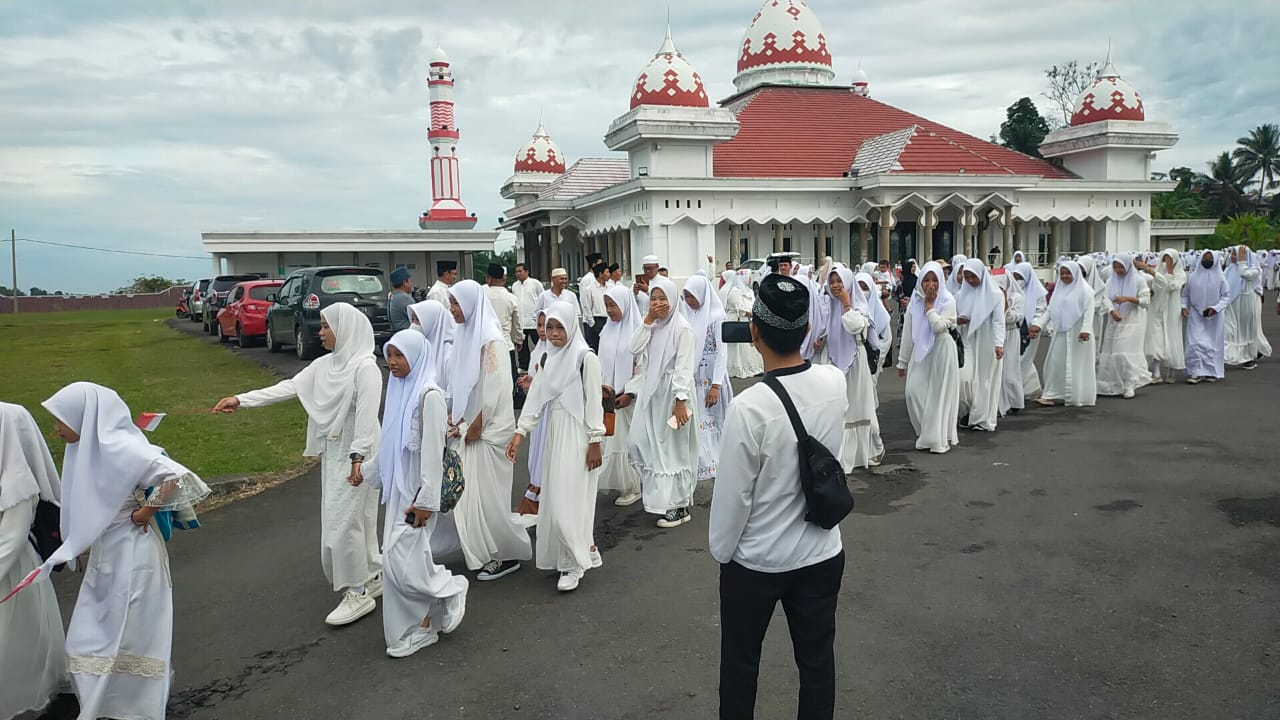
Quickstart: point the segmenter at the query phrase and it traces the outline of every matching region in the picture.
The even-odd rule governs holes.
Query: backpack
[[[822,442],[808,434],[791,399],[777,378],[767,372],[762,380],[776,394],[786,410],[798,442],[800,480],[808,508],[804,519],[828,530],[837,526],[854,508],[854,500],[848,488],[846,476],[839,461]]]
[[[58,550],[62,543],[60,528],[60,506],[40,498],[37,503],[35,515],[29,535],[29,540],[42,561],[46,561]],[[54,567],[54,573],[62,570],[64,566],[60,564]]]

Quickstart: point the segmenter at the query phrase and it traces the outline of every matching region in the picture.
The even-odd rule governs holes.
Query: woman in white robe
[[[516,512],[518,523],[525,527],[531,527],[537,524],[542,483],[543,458],[547,428],[545,421],[539,421],[529,438],[526,462],[530,479]],[[531,352],[529,373],[518,380],[521,388],[527,393],[531,386],[533,380],[542,368],[542,362],[552,348],[546,337],[546,307],[536,311],[536,330],[539,340]]]
[[[871,314],[864,294],[856,285],[855,276],[849,268],[837,266],[828,275],[829,324],[827,330],[826,361],[840,370],[846,379],[847,405],[844,422],[843,438],[839,459],[845,473],[851,473],[854,468],[880,465],[884,450],[876,414],[876,390],[863,344],[871,330]]]
[[[925,265],[907,309],[898,362],[899,375],[906,378],[905,393],[909,418],[917,435],[915,449],[944,454],[959,443],[957,424],[959,397],[959,373],[957,347],[948,332],[956,326],[956,302],[946,287],[943,271],[939,263],[930,262]]]
[[[599,490],[615,490],[619,493],[614,502],[618,506],[630,506],[641,499],[641,478],[626,456],[631,428],[634,420],[637,399],[644,379],[639,373],[639,363],[630,350],[630,341],[641,322],[639,312],[627,288],[619,286],[606,291],[605,302],[608,320],[601,333],[599,361],[601,365],[602,383],[615,392],[614,435],[604,438],[604,455],[599,481]]]
[[[1107,285],[1104,301],[1107,305],[1110,321],[1104,334],[1103,349],[1099,357],[1096,376],[1098,395],[1134,398],[1136,389],[1148,384],[1151,378],[1145,354],[1147,308],[1150,304],[1151,291],[1144,275],[1134,267],[1133,255],[1119,252],[1112,261],[1112,273]]]
[[[22,406],[0,402],[0,593],[7,593],[43,562],[28,539],[39,500],[58,505],[61,495],[61,484],[56,467],[43,437],[30,413]],[[0,711],[0,719],[8,720],[29,711],[39,711],[47,707],[67,679],[65,637],[55,589],[51,583],[41,583],[0,605]]]
[[[335,626],[350,624],[372,612],[382,592],[381,561],[377,524],[379,498],[377,490],[364,482],[363,468],[374,463],[379,440],[378,414],[382,392],[382,377],[374,356],[375,345],[372,327],[366,315],[348,303],[336,303],[321,310],[321,341],[332,352],[315,360],[295,376],[269,387],[219,400],[213,412],[231,412],[241,408],[255,408],[297,398],[308,413],[305,456],[321,458],[321,560],[326,579],[342,597],[337,607],[326,617],[326,623]]]
[[[404,658],[438,641],[439,635],[453,632],[463,620],[468,582],[437,563],[432,551],[432,535],[440,517],[445,438],[449,425],[444,393],[435,383],[438,368],[429,343],[421,332],[411,329],[399,331],[383,347],[389,370],[377,474],[386,515],[383,538],[384,595],[383,600],[383,628],[388,657]]]
[[[1186,383],[1195,385],[1203,381],[1215,382],[1225,376],[1225,316],[1231,300],[1229,283],[1212,250],[1206,250],[1201,253],[1182,291],[1182,315],[1186,320],[1185,341]]]
[[[1097,259],[1092,255],[1086,254],[1080,256],[1077,262],[1080,267],[1082,277],[1093,291],[1094,301],[1094,308],[1092,320],[1093,337],[1096,353],[1101,353],[1107,322],[1109,318],[1105,300],[1107,281],[1103,279],[1104,274],[1096,265]]]
[[[697,481],[698,441],[696,429],[699,409],[694,401],[694,375],[698,354],[691,326],[673,304],[678,301],[675,284],[659,275],[651,280],[649,308],[643,322],[632,336],[630,350],[640,361],[643,379],[628,443],[628,459],[641,476],[643,501],[646,512],[660,515],[658,527],[672,528],[689,521]]]
[[[153,516],[158,512],[188,510],[210,492],[201,479],[146,440],[123,400],[112,389],[79,381],[63,388],[42,404],[56,418],[56,431],[67,443],[64,460],[61,511],[62,546],[28,579],[36,582],[47,578],[54,566],[74,560],[89,551],[89,560],[66,635],[67,660],[83,718],[127,718],[131,720],[162,720],[165,716],[172,676],[171,656],[173,629],[172,577],[165,545]]]
[[[958,271],[961,275],[961,287],[956,299],[957,322],[963,334],[966,348],[966,362],[961,374],[959,409],[960,425],[976,431],[995,431],[998,423],[1006,332],[1004,298],[981,259],[971,258]]]
[[[1025,394],[1023,389],[1022,354],[1021,350],[1022,326],[1024,322],[1024,299],[1021,286],[1009,272],[1001,270],[999,275],[993,273],[992,278],[1003,293],[1004,301],[1004,321],[1006,338],[1002,363],[998,414],[1003,417],[1016,414],[1025,408]]]
[[[880,296],[879,289],[870,273],[860,272],[855,275],[855,281],[865,301],[871,320],[870,340],[880,353],[880,358],[872,372],[872,380],[877,392],[873,393],[875,406],[879,408],[878,385],[882,370],[889,361],[893,345],[893,326],[891,317]],[[878,420],[875,435],[879,438]]]
[[[452,421],[463,438],[461,453],[466,488],[453,514],[467,568],[478,571],[477,581],[494,581],[520,569],[520,561],[532,558],[532,549],[527,530],[513,520],[511,504],[513,469],[504,452],[515,428],[510,360],[499,319],[480,285],[472,280],[462,280],[449,289],[450,308],[457,326],[449,390],[452,400]]]
[[[1177,252],[1167,249],[1161,253],[1151,278],[1152,299],[1148,312],[1146,343],[1146,354],[1149,362],[1153,384],[1174,381],[1174,371],[1185,369],[1185,360],[1181,311],[1182,290],[1186,283],[1187,275]]]
[[[1015,279],[1020,285],[1024,299],[1024,320],[1029,326],[1035,324],[1036,319],[1044,312],[1047,306],[1047,291],[1035,273],[1030,263],[1022,262],[1006,268],[1006,272],[1012,272]],[[1035,360],[1039,346],[1038,335],[1032,335],[1030,343],[1022,354],[1023,389],[1027,397],[1039,394],[1042,388],[1041,379],[1035,364]]]
[[[1261,272],[1254,254],[1246,246],[1242,245],[1228,250],[1228,264],[1225,271],[1232,299],[1225,318],[1225,364],[1253,370],[1259,357],[1271,357],[1272,348],[1263,331],[1261,324],[1261,301],[1260,286]]]
[[[718,296],[705,276],[695,275],[688,279],[682,293],[681,312],[690,325],[699,356],[694,378],[698,411],[698,481],[715,479],[719,463],[722,430],[727,408],[732,399],[732,391],[727,368],[728,349],[721,336],[721,331],[726,315]]]
[[[748,284],[750,273],[745,270],[735,272],[726,286],[723,298],[727,319],[732,322],[745,322],[750,320],[752,307],[755,301],[755,296]],[[728,371],[731,378],[749,378],[758,376],[764,372],[762,357],[751,343],[733,343],[728,346]]]
[[[1082,407],[1095,405],[1097,393],[1094,339],[1092,332],[1093,302],[1093,290],[1083,279],[1079,264],[1073,261],[1065,261],[1059,269],[1059,279],[1049,306],[1037,317],[1029,330],[1035,338],[1046,328],[1050,336],[1050,344],[1044,365],[1044,389],[1037,401],[1039,405],[1050,406],[1061,400],[1068,406]]]
[[[577,588],[585,572],[603,563],[594,541],[595,504],[605,430],[603,421],[601,364],[582,336],[571,305],[560,301],[547,308],[547,335],[550,346],[545,364],[534,378],[517,428],[506,449],[506,457],[514,463],[520,443],[540,421],[547,425],[547,438],[543,456],[541,509],[538,515],[536,564],[539,569],[559,571],[557,589],[565,593]]]

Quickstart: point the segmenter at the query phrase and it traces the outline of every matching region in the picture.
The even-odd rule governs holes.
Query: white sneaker
[[[422,649],[436,643],[440,634],[433,629],[425,629],[417,626],[394,644],[386,648],[386,654],[393,658],[402,658],[410,656]]]
[[[635,503],[641,499],[641,493],[626,493],[619,496],[613,503],[617,506],[628,506]]]
[[[377,599],[381,597],[383,593],[383,580],[382,575],[380,572],[374,575],[366,584],[366,591],[370,597]]]
[[[348,591],[344,592],[341,600],[337,607],[326,617],[325,622],[332,626],[342,626],[352,623],[376,610],[376,600],[366,591],[359,594]]]
[[[557,586],[558,591],[563,592],[569,592],[574,590],[579,586],[582,575],[582,571],[577,570],[573,571],[561,571]]]
[[[1125,399],[1131,399],[1135,397],[1135,390],[1129,389],[1124,391],[1122,397]]]
[[[590,561],[592,569],[600,568],[603,563],[601,554],[596,546],[592,546],[589,551]]]
[[[452,633],[461,623],[465,614],[467,593],[469,588],[469,581],[464,577],[458,577],[462,584],[462,590],[454,596],[447,598],[444,604],[446,620],[440,631],[446,634]]]

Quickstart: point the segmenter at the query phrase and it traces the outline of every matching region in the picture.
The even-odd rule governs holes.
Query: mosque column
[[[933,257],[933,234],[937,224],[936,211],[932,208],[925,208],[922,212],[920,227],[920,241],[918,245],[919,263],[921,267]]]
[[[1095,222],[1088,219],[1085,223],[1085,252],[1090,253],[1095,252]]]
[[[1001,262],[1008,262],[1012,257],[1013,250],[1014,224],[1012,213],[1012,208],[1006,208],[1003,213],[1003,234],[1001,252]]]
[[[775,221],[774,226],[775,233],[774,242],[774,252],[781,252],[784,250],[783,239],[783,223]]]
[[[1064,241],[1065,239],[1065,249],[1069,251],[1070,243],[1070,238],[1068,234],[1064,239],[1064,230],[1067,223],[1060,220],[1056,220],[1051,223],[1051,230],[1048,257],[1045,258],[1045,264],[1051,266],[1056,265],[1057,259],[1060,255],[1064,254]]]
[[[878,249],[878,255],[877,260],[888,261],[890,257],[890,234],[895,224],[895,220],[889,207],[881,208],[879,226]]]
[[[975,228],[974,213],[972,209],[964,211],[963,224],[963,237],[960,247],[959,254],[963,254],[968,257],[972,257],[976,255],[974,244]]]
[[[553,269],[560,266],[560,226],[554,225],[549,228],[551,263]]]

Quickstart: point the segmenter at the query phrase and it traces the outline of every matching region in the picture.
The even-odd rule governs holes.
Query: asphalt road
[[[880,413],[889,455],[883,468],[855,474],[858,509],[842,526],[848,558],[839,614],[838,718],[1280,718],[1280,486],[1276,429],[1280,414],[1280,361],[1271,359],[1252,372],[1230,370],[1225,383],[1147,387],[1133,400],[1103,399],[1091,410],[1031,409],[1002,423],[995,434],[964,433],[960,447],[943,456],[915,452],[897,377],[884,377]],[[171,542],[176,608],[175,680],[169,716],[176,719],[291,718],[707,718],[716,715],[718,649],[717,568],[706,552],[706,487],[692,524],[661,531],[638,507],[616,509],[607,498],[598,505],[596,536],[606,562],[572,594],[557,594],[553,574],[527,568],[496,583],[472,583],[466,621],[457,632],[408,660],[386,658],[378,614],[339,630],[323,624],[337,598],[324,581],[318,562],[319,481],[313,473],[201,518],[205,527]],[[760,684],[759,718],[794,717],[796,680],[784,621],[779,612],[767,639]],[[1280,341],[1274,298],[1268,294],[1264,323],[1273,342]],[[74,578],[61,578],[64,615],[73,607]],[[271,364],[290,374],[293,361],[270,355]]]

